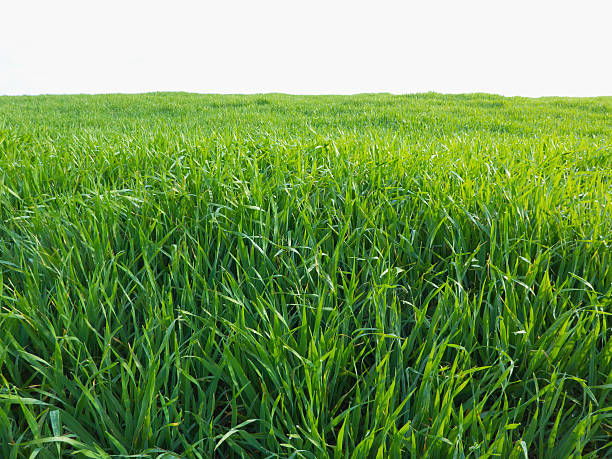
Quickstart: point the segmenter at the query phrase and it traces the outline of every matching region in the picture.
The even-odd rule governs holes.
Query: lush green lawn
[[[494,96],[368,95],[349,97],[238,96],[150,95],[0,97],[0,457],[55,457],[76,452],[89,457],[136,454],[140,457],[280,456],[285,457],[525,457],[605,456],[612,445],[612,99],[511,99]]]

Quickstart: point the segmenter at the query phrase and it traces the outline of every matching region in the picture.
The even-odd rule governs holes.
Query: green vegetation
[[[0,457],[49,457],[64,455],[160,457],[502,457],[604,457],[612,447],[612,98],[534,100],[483,95],[363,95],[350,97],[220,96],[151,94],[141,95],[0,97]]]

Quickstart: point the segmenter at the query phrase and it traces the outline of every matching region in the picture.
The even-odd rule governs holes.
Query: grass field
[[[86,457],[380,457],[607,457],[612,449],[612,98],[535,100],[484,95],[228,96],[148,94],[142,95],[0,97],[0,456],[45,458],[74,454]]]

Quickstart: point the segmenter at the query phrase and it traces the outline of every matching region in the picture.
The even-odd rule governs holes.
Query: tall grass
[[[0,97],[0,456],[9,458],[65,456],[200,457],[603,457],[612,451],[612,99],[509,99],[495,96],[369,95],[349,97],[146,95]]]

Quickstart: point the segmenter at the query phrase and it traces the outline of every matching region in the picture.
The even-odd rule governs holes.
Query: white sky
[[[0,94],[81,93],[176,91],[227,93],[282,92],[302,94],[376,92],[408,93],[430,91],[449,93],[480,92],[529,96],[560,95],[575,96],[612,95],[612,0],[521,0],[489,1],[297,0],[165,0],[0,0]]]

